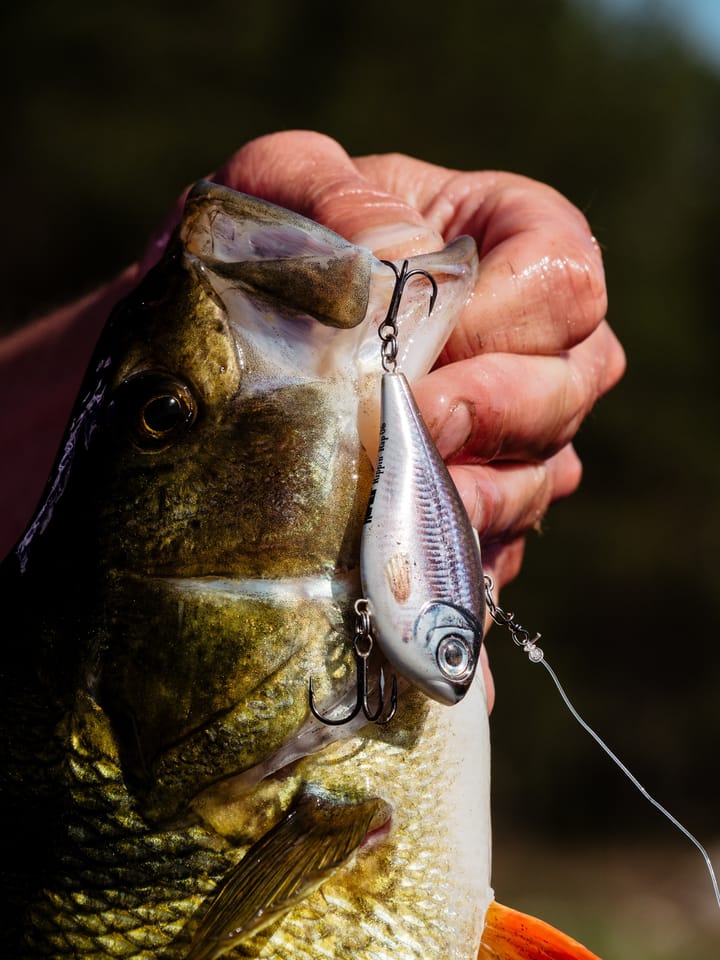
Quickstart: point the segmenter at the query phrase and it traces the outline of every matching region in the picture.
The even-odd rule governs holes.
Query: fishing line
[[[541,635],[537,632],[532,638],[529,632],[516,621],[514,614],[504,610],[495,603],[492,592],[493,588],[492,578],[485,575],[486,599],[490,615],[497,624],[507,628],[516,644],[522,648],[532,662],[542,664],[550,676],[568,710],[585,732],[589,734],[641,794],[683,834],[697,849],[703,858],[708,871],[717,903],[720,909],[720,889],[715,871],[707,851],[694,835],[658,801],[654,798],[600,736],[581,716],[570,700],[558,677],[545,658],[543,650],[536,645]]]

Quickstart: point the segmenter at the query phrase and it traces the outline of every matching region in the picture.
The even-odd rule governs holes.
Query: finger
[[[333,138],[310,131],[288,131],[259,138],[246,145],[220,170],[215,178],[235,189],[255,195],[300,213],[332,229],[358,245],[368,246],[383,257],[388,249],[401,248],[406,256],[443,247],[442,237],[427,226],[420,212],[404,199],[396,196],[363,176],[345,150]]]
[[[491,172],[464,172],[450,171],[406,157],[391,155],[355,159],[359,170],[375,183],[412,203],[446,242],[465,232],[476,240],[482,264],[475,293],[450,340],[442,360],[446,362],[484,352],[551,353],[566,349],[585,338],[605,316],[607,303],[602,257],[584,216],[566,198],[548,186],[514,174]]]
[[[516,578],[521,571],[524,557],[525,543],[525,537],[521,536],[507,543],[501,543],[497,542],[486,545],[483,550],[483,566],[485,573],[491,576],[493,584],[493,594],[495,602],[499,604],[502,588]],[[488,629],[492,621],[487,614],[486,619],[486,629]]]
[[[299,213],[328,227],[352,242],[370,248],[380,257],[392,256],[398,251],[408,256],[440,249],[444,244],[441,236],[426,224],[420,212],[404,199],[395,196],[363,176],[345,150],[332,138],[315,132],[298,130],[270,134],[254,140],[242,147],[217,171],[208,178],[242,192],[261,198]],[[150,241],[142,262],[145,271],[160,258],[171,233],[181,216],[188,187],[173,211]]]
[[[495,688],[493,676],[490,667],[486,646],[484,642],[480,651],[480,664],[483,675],[486,697],[487,712],[490,714],[493,708],[495,700]]]
[[[604,270],[598,246],[584,219],[568,201],[550,188],[517,178],[504,177],[503,184],[476,213],[469,225],[478,241],[481,265],[475,296],[462,316],[446,349],[447,359],[473,355],[480,351],[501,350],[520,353],[547,353],[568,349],[588,336],[606,316],[607,304]]]
[[[569,442],[598,398],[613,386],[624,369],[624,352],[607,324],[602,324],[590,337],[567,352],[554,356],[532,356],[501,353],[485,354],[437,368],[413,385],[413,391],[427,425],[443,457],[452,461],[511,459],[544,460]]]
[[[569,495],[577,488],[581,477],[581,464],[572,447],[568,446],[546,461],[535,464],[506,462],[488,465],[451,465],[449,469],[472,524],[479,534],[484,546],[495,541],[506,543],[532,529],[538,529],[550,503],[559,497]]]

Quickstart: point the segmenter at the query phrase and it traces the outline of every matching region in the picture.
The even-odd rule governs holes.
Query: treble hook
[[[402,296],[406,285],[412,277],[420,275],[425,277],[430,283],[432,288],[428,316],[432,313],[438,293],[438,287],[435,278],[427,271],[417,268],[409,271],[409,260],[404,260],[399,270],[393,261],[385,260],[380,261],[392,269],[396,277],[396,281],[385,318],[378,328],[378,333],[382,342],[381,354],[383,369],[387,371],[396,367],[397,347],[397,317]]]
[[[393,261],[381,260],[380,262],[390,267],[396,275],[396,282],[386,316],[385,322],[392,322],[396,319],[399,308],[399,304],[407,282],[414,276],[421,275],[430,281],[432,290],[428,315],[432,313],[438,293],[438,288],[436,280],[429,272],[419,268],[408,270],[409,260],[404,260],[399,270]]]
[[[336,726],[346,724],[355,718],[362,710],[367,720],[382,725],[389,723],[395,716],[398,704],[397,678],[393,675],[390,700],[390,708],[386,717],[380,719],[385,707],[385,677],[383,667],[380,668],[378,681],[379,691],[379,705],[375,711],[371,710],[368,698],[368,677],[367,662],[370,656],[373,644],[370,632],[369,614],[367,610],[367,601],[358,600],[354,606],[358,619],[353,645],[357,670],[356,687],[357,693],[355,705],[347,715],[337,719],[330,719],[319,713],[315,703],[312,677],[309,682],[309,704],[312,714],[325,725]]]

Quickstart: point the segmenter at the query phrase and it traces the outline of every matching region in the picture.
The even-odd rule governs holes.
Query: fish
[[[0,567],[4,647],[0,673],[2,856],[1,955],[7,958],[213,960],[217,957],[380,960],[527,960],[538,957],[592,960],[593,954],[553,928],[496,903],[491,885],[490,750],[486,697],[481,670],[452,707],[428,696],[406,675],[399,676],[397,713],[388,724],[370,723],[361,712],[350,723],[326,724],[309,709],[308,681],[325,716],[345,715],[356,697],[355,606],[361,595],[360,546],[379,451],[381,358],[377,331],[393,292],[394,274],[373,254],[301,215],[203,180],[188,193],[182,218],[159,262],[111,312],[93,355],[44,494],[28,528]],[[476,281],[476,244],[466,236],[409,263],[435,277],[439,297],[430,318],[420,286],[407,289],[398,316],[398,365],[409,384],[432,367]],[[368,697],[379,697],[384,655],[377,647],[370,656]]]

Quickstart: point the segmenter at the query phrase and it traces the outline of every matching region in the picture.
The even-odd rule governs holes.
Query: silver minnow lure
[[[423,421],[405,376],[393,370],[382,376],[380,444],[376,471],[362,534],[360,562],[363,592],[368,602],[375,637],[385,656],[396,671],[433,699],[450,706],[461,700],[471,685],[479,657],[483,631],[484,603],[483,573],[478,541],[451,477]]]

